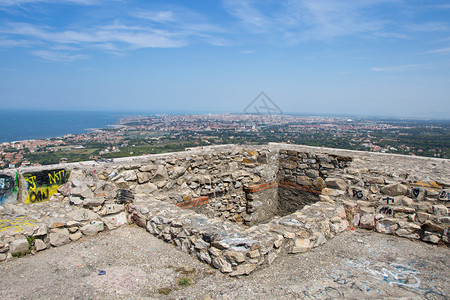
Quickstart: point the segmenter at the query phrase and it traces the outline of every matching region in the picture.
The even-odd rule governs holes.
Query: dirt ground
[[[361,230],[342,233],[324,245],[308,253],[279,257],[272,265],[241,278],[231,278],[150,235],[141,228],[126,226],[113,231],[107,232],[60,247],[47,250],[37,254],[0,263],[0,299],[286,299],[399,299],[450,299],[450,250],[444,246],[436,246]]]

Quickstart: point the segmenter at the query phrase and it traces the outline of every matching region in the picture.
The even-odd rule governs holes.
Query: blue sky
[[[165,111],[241,112],[263,90],[286,113],[356,114],[409,117],[448,118],[450,110],[450,0],[284,0],[161,1],[81,0],[0,0],[0,105],[4,108],[97,110],[157,112]]]

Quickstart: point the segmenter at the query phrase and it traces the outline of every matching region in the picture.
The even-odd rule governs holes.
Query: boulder
[[[99,217],[96,213],[88,209],[78,209],[73,211],[72,211],[67,214],[67,218],[69,218],[70,220],[79,221],[77,222],[93,220],[100,218]]]
[[[289,253],[303,253],[309,251],[313,246],[313,245],[309,239],[305,239],[297,238],[296,240],[295,238],[294,244]]]
[[[90,188],[86,185],[82,185],[80,186],[74,187],[71,192],[71,195],[80,197],[84,199],[85,198],[93,197],[94,195],[94,194]]]
[[[376,222],[376,231],[380,233],[387,234],[393,234],[398,227],[396,220],[394,219],[386,218],[388,219],[383,219],[379,221]]]
[[[65,228],[61,229],[57,229],[50,233],[49,236],[50,244],[55,247],[61,246],[66,244],[70,243],[70,240],[69,235],[70,235],[69,231]]]
[[[19,239],[11,242],[9,246],[10,252],[14,254],[17,253],[25,253],[29,251],[29,244],[27,240],[28,239]]]
[[[153,175],[152,182],[165,181],[169,179],[169,178],[166,167],[162,165],[158,165],[157,169],[154,176]]]
[[[47,244],[46,246],[45,242],[40,239],[35,239],[34,244],[35,248],[37,252],[47,249]]]
[[[90,208],[100,206],[105,202],[105,198],[103,197],[95,197],[91,198],[86,198],[83,202],[83,206],[89,207]]]
[[[104,223],[100,221],[93,221],[88,224],[80,228],[81,232],[85,235],[93,235],[104,230]]]
[[[221,257],[214,257],[212,260],[212,265],[218,269],[223,273],[229,273],[233,271],[232,268],[231,264],[225,259]]]
[[[236,276],[247,275],[254,271],[256,267],[254,264],[242,264],[237,266],[236,270],[230,273],[230,276]]]
[[[127,223],[127,216],[125,212],[121,212],[121,213],[113,215],[111,215],[101,218],[101,219],[109,230],[112,230],[124,225]]]
[[[407,195],[408,193],[408,187],[402,184],[397,183],[393,183],[385,186],[381,188],[381,192],[389,196],[394,196]]]
[[[140,184],[147,183],[149,180],[150,182],[151,176],[149,172],[139,172],[137,175],[139,185]]]
[[[325,181],[327,187],[335,188],[336,189],[345,190],[346,188],[346,184],[344,180],[337,178],[327,178]]]
[[[135,193],[138,194],[146,194],[155,192],[159,188],[153,183],[148,182],[148,183],[143,184],[139,185],[135,188]]]
[[[360,219],[359,226],[360,228],[367,229],[371,230],[375,228],[375,219],[373,214],[363,214]]]

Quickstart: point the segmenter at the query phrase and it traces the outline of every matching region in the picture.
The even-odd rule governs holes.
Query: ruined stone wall
[[[281,149],[279,151],[278,193],[279,204],[280,206],[279,215],[285,215],[290,214],[302,208],[306,205],[319,201],[319,196],[326,185],[325,181],[329,175],[341,174],[351,160],[349,156],[322,154],[316,154],[311,152]]]
[[[242,146],[230,145],[193,149],[185,152],[117,159],[111,162],[86,162],[6,171],[0,173],[0,244],[0,260],[59,246],[105,230],[112,230],[127,223],[132,222],[203,261],[233,276],[248,274],[255,269],[271,263],[281,254],[305,252],[320,245],[350,226],[432,243],[449,243],[449,226],[450,188],[449,160],[411,157],[283,144],[270,144],[263,146]]]
[[[293,152],[306,153],[311,156],[321,157],[323,154],[337,159],[332,163],[340,168],[320,169],[320,158],[315,160],[319,165],[318,172],[308,175],[318,175],[324,179],[326,187],[321,190],[320,198],[343,203],[347,211],[347,216],[353,226],[388,234],[435,243],[449,243],[449,234],[450,219],[448,211],[450,204],[449,190],[450,184],[449,160],[386,154],[380,154],[346,150],[303,146],[272,144],[272,146],[280,147],[280,159],[285,156],[281,153],[292,153],[291,158],[295,156]],[[287,176],[291,183],[295,178],[298,182],[310,184],[312,178],[305,173],[306,177],[299,177],[298,169],[293,170],[291,159],[284,164],[280,161],[280,169],[284,165],[286,169],[291,170],[292,176],[288,171]],[[282,176],[287,173],[281,172]]]

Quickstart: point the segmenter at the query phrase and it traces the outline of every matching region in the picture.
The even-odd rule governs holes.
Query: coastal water
[[[95,128],[105,128],[109,125],[117,124],[118,119],[125,115],[118,112],[100,112],[68,111],[12,110],[0,110],[0,143],[22,140],[35,139],[42,139],[61,136],[68,134],[76,134],[88,132],[88,129]]]

